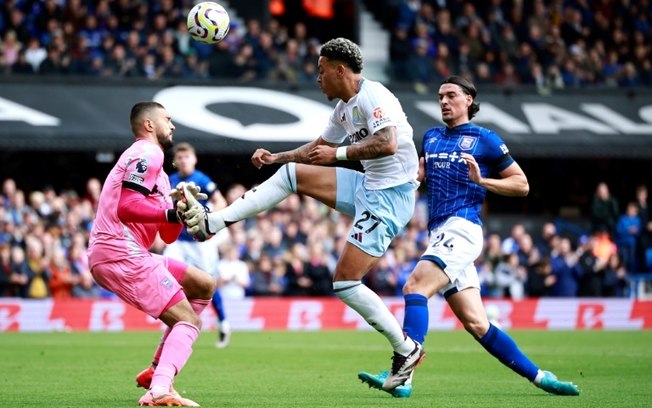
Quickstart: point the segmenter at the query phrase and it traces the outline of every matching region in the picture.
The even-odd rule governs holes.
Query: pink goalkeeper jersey
[[[102,189],[95,220],[92,227],[89,245],[89,262],[91,267],[100,263],[118,260],[127,257],[141,257],[150,256],[149,250],[155,238],[160,224],[152,223],[122,223],[118,217],[117,213],[123,182],[128,188],[144,193],[143,199],[163,209],[172,208],[172,201],[169,196],[170,186],[168,176],[163,170],[164,153],[158,145],[150,141],[141,139],[132,144],[121,156],[107,177]]]

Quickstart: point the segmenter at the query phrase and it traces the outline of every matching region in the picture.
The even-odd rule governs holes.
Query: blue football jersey
[[[196,169],[193,173],[186,177],[182,177],[178,171],[169,176],[171,188],[175,188],[178,183],[182,181],[187,183],[192,182],[201,188],[201,192],[206,194],[210,198],[217,189],[217,185],[204,173]],[[188,234],[185,228],[183,228],[182,232],[178,239],[182,241],[193,241],[192,235]],[[201,204],[206,205],[207,200],[200,200]]]
[[[440,225],[452,216],[462,217],[481,226],[480,213],[486,193],[486,189],[476,184],[469,179],[467,166],[460,153],[472,154],[478,163],[482,177],[487,177],[493,172],[499,172],[510,166],[514,161],[502,139],[494,131],[469,123],[453,128],[437,127],[427,130],[423,138],[422,155],[426,161],[426,179],[428,195],[429,225],[430,230]]]

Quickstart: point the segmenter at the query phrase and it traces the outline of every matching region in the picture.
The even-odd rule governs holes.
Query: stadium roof
[[[0,148],[12,151],[46,150],[93,151],[121,151],[133,141],[128,119],[131,106],[138,101],[155,100],[164,104],[170,113],[176,126],[175,140],[191,142],[200,152],[226,154],[250,154],[256,147],[264,146],[273,150],[291,148],[317,137],[325,126],[333,106],[315,86],[300,88],[205,84],[193,86],[171,86],[120,81],[100,84],[32,82],[18,83],[3,83],[0,87]],[[481,109],[474,122],[495,130],[505,140],[514,156],[532,158],[562,158],[614,157],[652,158],[652,92],[635,92],[615,89],[587,92],[572,91],[543,95],[533,90],[523,90],[481,89],[478,99]],[[419,149],[423,133],[430,127],[441,125],[438,105],[434,89],[425,94],[418,94],[410,89],[394,89],[415,131],[415,140]]]

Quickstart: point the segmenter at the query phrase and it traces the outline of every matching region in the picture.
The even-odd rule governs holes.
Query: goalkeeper
[[[182,229],[181,217],[175,210],[171,197],[182,198],[176,191],[171,192],[168,177],[163,170],[164,150],[172,146],[174,126],[166,109],[156,102],[143,102],[133,105],[130,121],[136,140],[120,157],[105,181],[98,204],[98,209],[91,232],[89,246],[89,261],[92,275],[99,285],[114,293],[126,303],[163,322],[168,326],[154,355],[153,364],[137,376],[137,384],[148,389],[138,402],[140,406],[199,406],[194,402],[180,396],[172,386],[173,380],[183,367],[192,353],[192,346],[199,334],[201,326],[200,313],[208,304],[215,289],[215,281],[208,273],[179,261],[153,254],[149,250],[158,233],[166,243],[176,240]],[[184,193],[199,199],[204,198],[194,186],[185,186]]]

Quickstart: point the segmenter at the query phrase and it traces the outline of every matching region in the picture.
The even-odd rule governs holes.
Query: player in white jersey
[[[387,338],[394,350],[392,373],[394,384],[402,384],[424,356],[422,346],[404,334],[398,322],[377,294],[364,285],[361,280],[385,252],[394,236],[401,232],[412,216],[415,205],[415,191],[417,186],[418,160],[411,127],[397,98],[380,83],[364,79],[361,74],[363,62],[359,47],[348,39],[338,38],[326,42],[320,50],[318,84],[329,100],[340,99],[322,135],[315,140],[293,150],[274,154],[264,149],[258,149],[251,159],[255,166],[285,163],[273,176],[220,211],[209,213],[188,197],[189,207],[185,214],[188,230],[200,239],[205,239],[231,224],[271,208],[293,193],[305,194],[355,218],[345,247],[337,264],[333,280],[333,288],[336,295],[357,312],[373,327]],[[339,167],[323,167],[339,160],[361,160],[365,173]],[[336,147],[348,137],[351,146]]]

